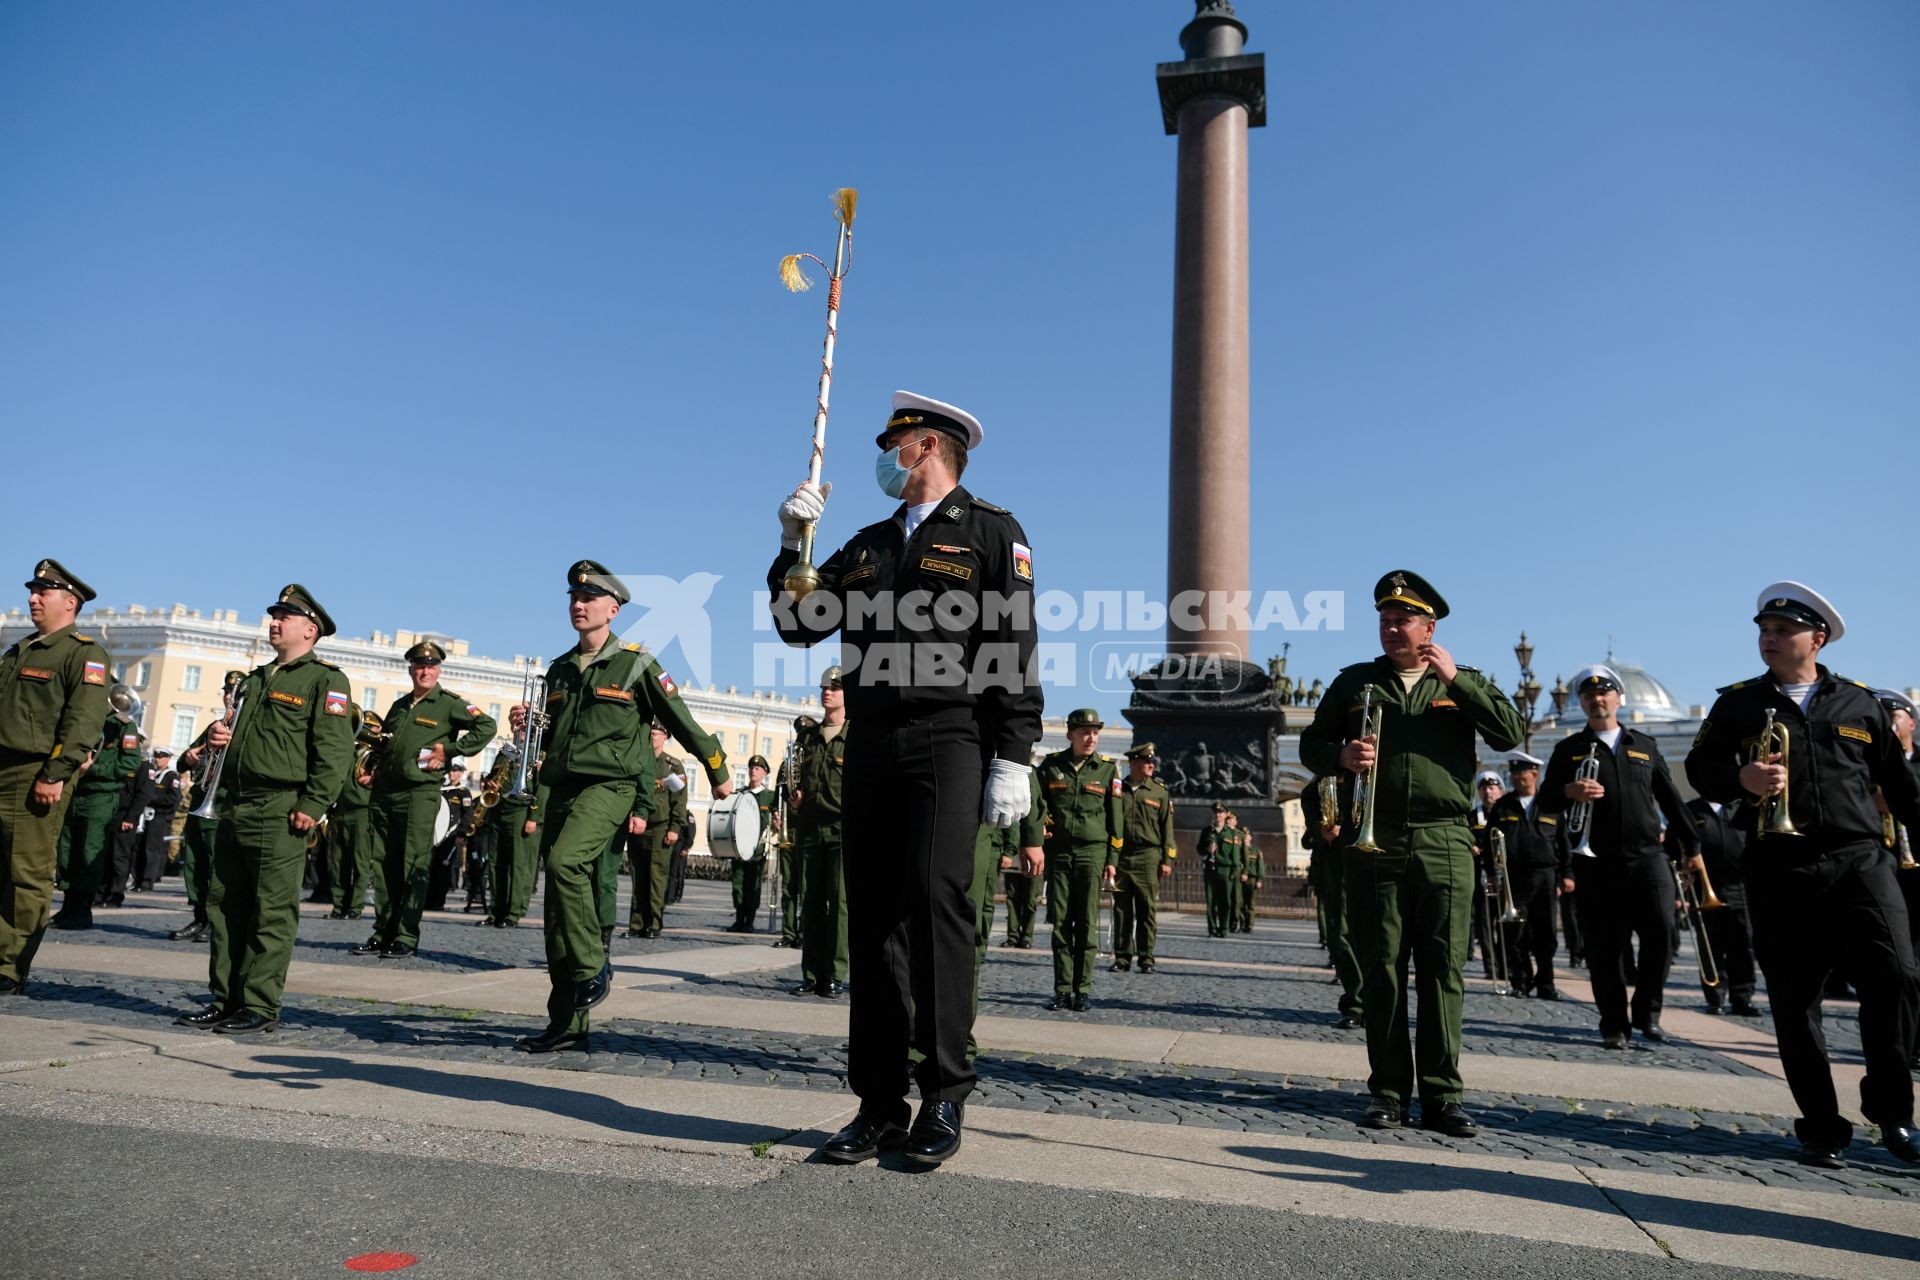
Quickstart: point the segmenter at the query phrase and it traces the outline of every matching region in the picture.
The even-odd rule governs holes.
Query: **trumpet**
[[[223,747],[216,749],[208,748],[203,755],[200,771],[204,796],[199,806],[190,812],[189,817],[210,819],[214,816],[215,799],[228,748]],[[223,692],[224,714],[221,722],[231,734],[244,703],[244,695],[240,690],[240,681],[230,681]]]
[[[1376,792],[1375,773],[1379,766],[1379,747],[1385,707],[1374,706],[1373,688],[1370,683],[1364,691],[1360,739],[1372,738],[1375,751],[1375,765],[1367,773],[1356,773],[1352,806],[1352,819],[1359,829],[1352,849],[1364,852],[1380,852],[1380,846],[1376,843],[1374,821]]]
[[[1779,792],[1760,801],[1755,833],[1761,837],[1803,835],[1791,821],[1788,782],[1784,780]],[[1777,721],[1776,709],[1769,707],[1766,711],[1766,722],[1757,744],[1750,755],[1748,763],[1768,764],[1776,753],[1783,768],[1790,768],[1791,735],[1787,726]]]
[[[1579,843],[1569,851],[1573,856],[1588,857],[1598,857],[1590,842],[1592,822],[1592,801],[1579,801],[1567,809],[1566,828],[1569,835],[1578,835]],[[1575,773],[1575,781],[1588,781],[1597,780],[1599,771],[1598,744],[1591,746],[1587,757],[1582,760]]]
[[[1703,916],[1704,911],[1724,907],[1724,903],[1714,896],[1702,861],[1696,869],[1704,892],[1696,892],[1693,879],[1684,869],[1675,868],[1680,898],[1694,936],[1700,981],[1706,988],[1719,988],[1722,980]]]
[[[536,657],[528,667],[524,677],[521,701],[526,707],[524,726],[518,742],[506,749],[516,753],[512,787],[507,797],[517,803],[531,801],[536,797],[533,775],[536,765],[537,745],[543,736],[548,723],[548,717],[545,711],[546,681],[541,671],[541,660]]]

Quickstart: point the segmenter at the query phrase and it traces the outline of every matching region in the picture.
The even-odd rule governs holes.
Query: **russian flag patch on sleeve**
[[[340,716],[348,715],[349,709],[349,699],[346,692],[330,690],[326,694],[324,707],[326,714]]]
[[[668,697],[675,697],[678,693],[677,686],[668,674],[663,671],[658,677],[659,686]]]

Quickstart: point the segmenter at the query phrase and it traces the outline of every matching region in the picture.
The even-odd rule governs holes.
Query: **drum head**
[[[437,845],[444,841],[448,832],[451,828],[451,813],[450,808],[443,794],[440,798],[434,822],[432,836],[432,844]]]
[[[760,808],[752,793],[740,790],[723,800],[714,801],[709,813],[708,844],[713,856],[749,861],[757,857],[760,831]]]

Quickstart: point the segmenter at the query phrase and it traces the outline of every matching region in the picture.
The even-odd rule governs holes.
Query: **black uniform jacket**
[[[1503,833],[1507,865],[1513,873],[1557,868],[1562,864],[1564,847],[1561,815],[1544,811],[1538,794],[1530,807],[1524,807],[1518,795],[1510,793],[1502,796],[1491,809],[1489,828]]]
[[[1650,736],[1623,724],[1613,752],[1588,728],[1556,744],[1548,763],[1535,806],[1562,818],[1571,804],[1564,791],[1590,753],[1599,758],[1598,781],[1607,793],[1592,805],[1590,845],[1601,859],[1691,854],[1698,844],[1697,830],[1656,743]],[[1671,849],[1663,851],[1661,816],[1665,817]]]
[[[1789,815],[1802,837],[1766,837],[1748,850],[1748,866],[1757,866],[1777,854],[1794,863],[1818,858],[1823,852],[1853,843],[1882,840],[1883,824],[1872,797],[1875,786],[1883,788],[1894,817],[1910,826],[1920,824],[1920,781],[1905,760],[1887,713],[1867,686],[1833,675],[1822,665],[1805,712],[1780,692],[1770,673],[1722,688],[1686,759],[1687,777],[1702,797],[1723,802],[1756,800],[1741,785],[1737,777],[1759,742],[1769,707],[1790,732],[1787,755]],[[1751,837],[1759,805],[1746,803],[1737,821]]]
[[[986,747],[1001,758],[1026,766],[1041,735],[1042,692],[1031,671],[1037,634],[1032,605],[1032,555],[1019,522],[1005,509],[980,501],[958,485],[938,502],[909,539],[903,536],[903,506],[887,519],[863,528],[818,567],[822,584],[807,600],[794,605],[781,586],[799,553],[783,548],[767,573],[776,630],[787,644],[806,647],[841,631],[847,717],[855,726],[956,707],[975,708]]]
[[[1740,810],[1745,807],[1739,802],[1723,806],[1717,814],[1706,799],[1697,798],[1688,802],[1688,808],[1694,815],[1701,839],[1700,851],[1706,864],[1709,879],[1717,886],[1742,884],[1745,878],[1744,862],[1747,837],[1738,824]]]

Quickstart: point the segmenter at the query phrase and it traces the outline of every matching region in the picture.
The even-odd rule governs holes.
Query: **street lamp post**
[[[1524,629],[1514,650],[1520,669],[1515,695],[1516,706],[1521,712],[1525,725],[1522,750],[1530,755],[1531,737],[1534,730],[1544,724],[1544,719],[1536,722],[1533,713],[1543,688],[1531,669],[1531,660],[1535,651]],[[1550,694],[1554,719],[1558,718],[1564,710],[1569,692],[1561,677],[1556,677],[1556,683]]]

